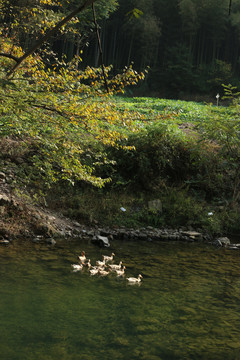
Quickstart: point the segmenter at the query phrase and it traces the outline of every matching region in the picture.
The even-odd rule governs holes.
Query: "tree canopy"
[[[105,75],[108,79],[109,95],[105,92],[103,69],[89,67],[78,69],[79,57],[75,57],[69,62],[59,59],[55,53],[50,62],[46,45],[46,41],[52,41],[58,34],[76,31],[75,26],[79,21],[77,15],[84,12],[92,4],[93,0],[83,1],[75,10],[71,7],[70,12],[61,19],[60,11],[63,4],[49,0],[36,1],[36,8],[32,8],[32,2],[24,1],[11,4],[10,16],[5,12],[8,2],[3,0],[1,4],[2,23],[0,43],[1,85],[0,89],[1,95],[0,109],[1,115],[1,136],[10,135],[20,137],[25,144],[31,143],[34,149],[32,157],[32,176],[42,176],[49,187],[54,182],[62,179],[72,182],[76,180],[84,180],[100,186],[110,179],[102,179],[96,175],[97,167],[109,161],[103,151],[103,145],[114,146],[121,146],[121,141],[126,135],[126,129],[131,128],[134,132],[133,117],[128,115],[123,111],[116,111],[115,107],[111,102],[109,96],[115,93],[124,91],[124,87],[133,84],[144,78],[144,74],[135,72],[131,66],[125,67],[120,74],[110,75],[111,66],[104,67]],[[116,2],[98,1],[105,6],[102,15],[106,17]],[[53,23],[45,23],[51,18],[45,14],[52,14]],[[26,13],[21,9],[24,4],[28,7]],[[65,1],[64,6],[69,10],[69,2]],[[33,42],[26,41],[27,37],[32,37]],[[29,24],[26,22],[29,15]],[[9,16],[8,20],[2,18]],[[44,44],[43,48],[39,47]]]

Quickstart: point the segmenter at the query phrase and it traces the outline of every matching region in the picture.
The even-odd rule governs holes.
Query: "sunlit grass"
[[[211,121],[210,110],[217,114],[222,113],[228,115],[235,112],[231,108],[222,106],[216,106],[216,104],[211,104],[201,103],[190,101],[174,100],[157,98],[145,97],[133,97],[131,98],[127,97],[119,96],[114,98],[114,100],[119,107],[126,109],[130,111],[136,111],[146,116],[146,120],[154,120],[157,116],[162,115],[172,115],[171,119],[173,121],[177,119],[177,122],[189,122],[194,123],[208,120]]]

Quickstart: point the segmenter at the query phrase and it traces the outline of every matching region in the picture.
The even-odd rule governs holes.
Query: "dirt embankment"
[[[31,239],[37,236],[45,238],[52,238],[56,236],[68,236],[81,227],[80,224],[75,223],[61,215],[61,212],[57,213],[52,211],[46,207],[36,206],[36,202],[32,201],[31,197],[27,192],[20,190],[17,179],[24,171],[24,164],[29,166],[29,158],[32,152],[36,151],[30,140],[26,139],[22,140],[12,137],[4,137],[0,139],[0,229],[0,242],[6,242],[18,238],[27,238]]]
[[[8,183],[12,181],[2,170],[0,173],[0,241],[6,240],[10,241],[17,238],[32,238],[37,236],[47,238],[51,238],[57,236],[71,236],[73,231],[77,232],[81,227],[79,224],[66,218],[59,213],[54,212],[49,209],[32,204],[28,201],[16,195],[14,190],[11,184]]]

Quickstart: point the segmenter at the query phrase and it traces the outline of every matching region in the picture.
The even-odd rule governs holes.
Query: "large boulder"
[[[228,237],[220,237],[216,239],[215,239],[213,243],[215,245],[225,247],[229,245],[230,245],[230,241]]]
[[[108,239],[108,237],[99,235],[95,235],[92,239],[91,241],[95,244],[101,247],[110,247],[110,243]]]

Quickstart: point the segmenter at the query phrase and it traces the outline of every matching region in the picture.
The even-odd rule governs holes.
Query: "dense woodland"
[[[184,94],[195,93],[211,93],[215,94],[222,82],[239,84],[240,26],[240,1],[236,0],[232,2],[231,9],[229,9],[229,0],[218,1],[214,0],[151,0],[147,1],[143,0],[120,0],[118,10],[112,13],[109,20],[101,22],[101,35],[104,52],[104,60],[106,64],[112,64],[119,69],[133,61],[137,69],[142,69],[150,65],[150,72],[145,93],[147,96],[148,90],[153,91],[162,96],[178,97]],[[87,62],[91,61],[96,64],[98,60],[96,45],[92,44],[84,49],[87,56]]]
[[[116,73],[133,62],[136,70],[141,71],[149,67],[149,74],[147,80],[139,91],[142,96],[152,94],[164,97],[186,97],[190,94],[207,94],[214,95],[221,90],[221,83],[239,85],[240,25],[240,1],[236,0],[231,3],[227,0],[220,1],[214,0],[148,0],[113,0],[109,1],[101,0],[96,2],[96,15],[103,53],[103,60],[105,65],[113,65]],[[49,27],[78,6],[78,1],[54,1],[50,2],[21,0],[13,1],[2,0],[2,20],[5,36],[17,36],[22,47],[26,49]],[[76,54],[82,60],[78,65],[81,69],[87,65],[98,67],[101,61],[91,6],[83,13],[78,15],[62,29],[54,34],[49,41],[49,49],[69,62]]]

